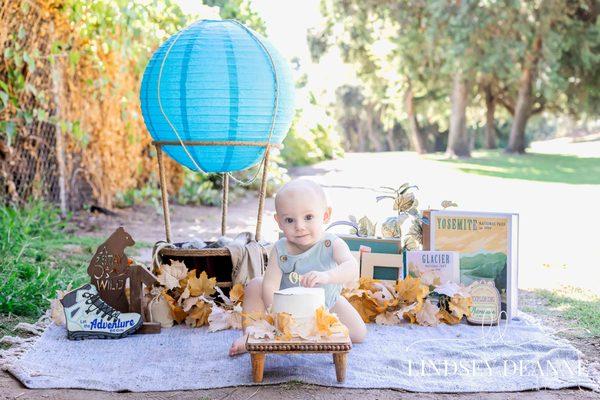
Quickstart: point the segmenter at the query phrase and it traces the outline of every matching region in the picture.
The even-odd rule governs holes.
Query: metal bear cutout
[[[125,247],[133,246],[135,242],[123,227],[119,227],[103,244],[99,246],[88,267],[87,272],[91,279],[91,283],[95,285],[102,300],[120,312],[128,312],[129,306],[125,292],[125,284],[128,277],[128,259],[124,252]]]

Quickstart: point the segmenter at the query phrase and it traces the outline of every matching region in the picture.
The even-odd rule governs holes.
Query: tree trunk
[[[368,151],[372,151],[381,152],[381,143],[379,138],[377,132],[374,131],[374,119],[373,115],[374,111],[371,106],[367,111],[367,137],[370,143]]]
[[[519,84],[519,88],[517,100],[515,108],[515,112],[511,129],[508,146],[505,151],[508,153],[525,153],[525,130],[528,119],[530,115],[532,92],[532,84],[535,79],[542,41],[539,35],[534,41],[531,53],[527,56],[527,60],[524,65]]]
[[[466,127],[466,110],[468,99],[468,93],[467,82],[459,71],[454,75],[453,82],[453,86],[451,98],[451,113],[449,135],[446,154],[451,157],[470,157],[469,142]]]
[[[362,121],[357,124],[358,126],[357,132],[358,142],[358,151],[361,152],[365,152],[366,150],[366,146],[367,144],[365,136],[365,125]]]
[[[407,90],[405,96],[405,103],[406,111],[408,118],[410,135],[409,136],[412,147],[418,154],[423,154],[427,152],[427,148],[425,136],[421,131],[418,122],[415,111],[414,102],[414,98],[410,81],[409,80]]]
[[[385,140],[389,151],[395,151],[396,149],[396,145],[394,135],[394,131],[393,126],[391,129],[390,127],[386,133]]]
[[[492,91],[491,84],[488,83],[484,88],[486,101],[486,117],[485,140],[485,147],[488,149],[495,149],[497,146],[496,134],[495,125],[495,117],[494,119],[496,102]]]

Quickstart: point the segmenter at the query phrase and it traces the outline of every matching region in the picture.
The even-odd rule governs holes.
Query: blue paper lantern
[[[201,20],[191,25],[169,38],[152,56],[144,72],[140,94],[142,114],[147,128],[155,141],[264,142],[281,143],[289,129],[294,112],[293,100],[294,85],[289,64],[268,41],[255,32],[234,20]],[[177,162],[193,170],[201,169],[205,172],[228,172],[246,169],[258,163],[264,155],[265,147],[213,145],[209,146],[183,146],[179,145],[163,145],[163,150]]]

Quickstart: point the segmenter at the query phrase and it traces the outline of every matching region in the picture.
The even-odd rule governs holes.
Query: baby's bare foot
[[[242,354],[246,352],[247,351],[245,346],[247,338],[248,338],[248,334],[244,334],[233,342],[230,348],[229,352],[229,356],[234,356]]]

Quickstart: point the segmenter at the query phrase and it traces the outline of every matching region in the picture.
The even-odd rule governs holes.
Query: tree
[[[201,0],[205,5],[213,7],[218,5],[219,9],[219,15],[224,19],[234,19],[248,26],[262,35],[266,36],[266,25],[264,21],[257,12],[252,9],[252,0]]]
[[[573,96],[582,96],[593,102],[595,95],[587,96],[587,92],[594,93],[598,86],[598,64],[594,62],[593,49],[599,46],[598,28],[595,23],[598,15],[598,6],[596,2],[583,0],[566,2],[558,0],[549,0],[542,2],[524,2],[518,6],[513,6],[511,10],[515,16],[513,25],[515,42],[522,50],[518,64],[520,68],[517,84],[517,93],[514,101],[506,100],[502,102],[513,115],[513,121],[506,153],[524,153],[526,147],[525,134],[527,122],[531,115],[550,109],[559,112],[568,110],[577,115],[582,111],[568,107],[569,98]],[[582,79],[584,84],[578,86],[574,83],[582,83]],[[572,69],[574,63],[579,65]]]
[[[330,46],[335,45],[339,48],[345,61],[356,66],[358,76],[364,82],[372,102],[379,105],[378,109],[388,132],[393,132],[395,123],[402,121],[408,127],[410,143],[413,149],[419,153],[426,153],[430,147],[419,123],[419,104],[440,100],[436,85],[444,80],[439,67],[441,62],[440,48],[431,45],[431,34],[427,26],[430,16],[425,2],[378,0],[356,1],[328,0],[321,3],[322,12],[326,19],[325,27],[319,31],[309,32],[309,47],[314,58],[318,59]]]

